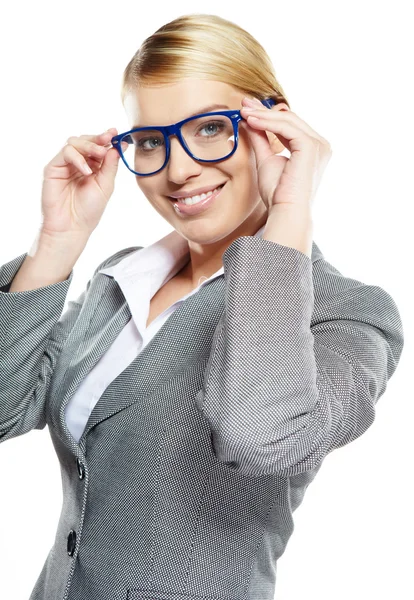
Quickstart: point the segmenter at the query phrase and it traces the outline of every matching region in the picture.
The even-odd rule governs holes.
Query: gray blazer
[[[65,281],[30,291],[6,293],[26,254],[20,255],[0,268],[0,442],[47,426],[62,469],[63,504],[55,539],[29,600],[274,600],[277,559],[282,555],[293,530],[292,515],[328,453],[360,437],[374,421],[376,404],[399,363],[404,341],[400,316],[394,300],[381,288],[341,275],[313,242],[312,259],[297,250],[256,236],[242,236],[233,241],[223,254],[224,274],[212,280],[178,307],[139,355],[106,389],[93,410],[78,445],[65,425],[64,408],[74,392],[132,316],[116,280],[96,272],[142,247],[124,248],[99,265],[81,296],[62,314],[73,271]]]

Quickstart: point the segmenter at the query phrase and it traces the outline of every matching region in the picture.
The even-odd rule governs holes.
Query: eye
[[[155,137],[148,137],[146,138],[140,139],[137,144],[136,144],[138,148],[145,150],[152,150],[164,144],[164,142],[163,138]],[[148,148],[144,144],[147,142],[155,142],[155,145]]]
[[[215,135],[221,131],[222,131],[224,127],[224,123],[220,121],[209,121],[201,126],[199,130],[200,131],[201,131],[208,128],[211,135],[204,136],[206,137],[210,137],[213,135]]]

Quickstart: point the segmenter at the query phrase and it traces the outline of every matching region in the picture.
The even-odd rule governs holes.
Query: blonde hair
[[[121,96],[123,104],[127,95],[139,86],[154,86],[179,82],[183,78],[193,77],[219,81],[232,85],[245,95],[261,99],[272,98],[278,103],[283,102],[290,108],[286,95],[276,77],[272,63],[265,50],[253,36],[234,23],[216,15],[195,13],[181,16],[162,26],[143,42],[124,70],[121,88]]]

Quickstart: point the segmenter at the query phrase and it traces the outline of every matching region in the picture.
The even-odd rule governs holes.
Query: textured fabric
[[[159,289],[177,274],[189,260],[189,252],[188,241],[174,230],[167,235],[148,246],[126,255],[113,266],[101,269],[97,272],[114,278],[122,291],[132,316],[128,322],[112,344],[81,383],[67,404],[65,410],[65,418],[68,429],[75,440],[79,441],[91,412],[105,389],[132,361],[147,345],[171,315],[189,296],[194,294],[208,282],[224,272],[223,266],[193,290],[173,303],[146,327],[151,299]],[[254,235],[262,237],[265,224]]]
[[[123,249],[99,265],[83,293],[62,313],[73,271],[65,281],[25,292],[0,293],[0,442],[48,425],[61,468],[64,500],[55,539],[29,600],[274,600],[277,560],[283,553],[293,530],[293,514],[328,453],[360,437],[374,421],[376,404],[397,366],[403,347],[403,331],[399,312],[391,296],[381,288],[344,276],[326,260],[314,242],[311,259],[298,250],[250,235],[235,239],[223,254],[224,274],[211,280],[183,302],[124,371],[111,382],[93,408],[78,444],[64,422],[64,408],[79,386],[132,317],[117,281],[97,271],[116,263],[138,247]],[[26,253],[0,267],[0,288],[9,284],[25,259]]]

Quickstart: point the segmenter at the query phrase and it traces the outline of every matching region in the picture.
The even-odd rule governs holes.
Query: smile
[[[191,198],[177,199],[169,198],[172,201],[175,212],[180,215],[196,215],[207,210],[210,206],[214,205],[215,199],[220,196],[222,190],[226,184],[222,184],[213,190]]]

